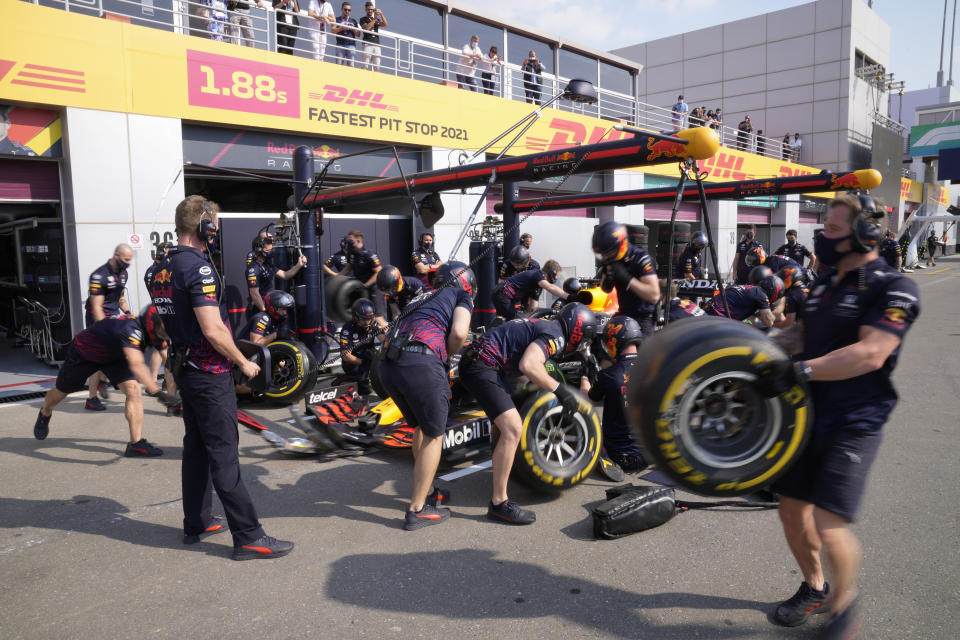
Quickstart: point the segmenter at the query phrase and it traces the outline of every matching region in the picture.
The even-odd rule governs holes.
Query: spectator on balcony
[[[792,154],[789,134],[785,134],[782,141],[782,160],[789,160]]]
[[[537,59],[536,51],[530,50],[522,66],[524,86],[526,98],[526,102],[537,105],[541,105],[541,97],[542,75],[544,68],[543,64]]]
[[[765,155],[765,140],[762,130],[757,130],[756,139],[756,153],[759,155]]]
[[[723,122],[722,109],[718,107],[715,112],[715,121],[717,126],[714,128],[720,128],[723,126]]]
[[[376,8],[372,0],[367,0],[365,4],[365,16],[358,21],[363,31],[363,67],[368,70],[379,71],[381,60],[381,52],[379,28],[388,26],[388,22],[381,10]]]
[[[495,89],[500,67],[503,65],[503,57],[498,55],[498,48],[495,46],[491,46],[487,55],[483,58],[482,63],[481,80],[483,88],[483,93],[487,95],[493,95]]]
[[[299,24],[299,20],[296,14],[300,11],[297,0],[273,0],[272,6],[277,12],[276,20],[277,24],[277,50],[279,53],[292,55]]]
[[[742,151],[748,150],[750,137],[754,129],[750,120],[750,116],[746,115],[744,119],[738,125],[737,144],[737,148]]]
[[[716,120],[716,115],[713,110],[709,110],[706,115],[705,123],[709,128],[713,129],[717,129],[718,127]]]
[[[336,62],[342,65],[352,67],[358,59],[357,52],[358,42],[362,34],[357,21],[351,16],[352,8],[350,2],[343,2],[341,6],[341,16],[336,18],[336,23],[332,25],[332,30],[336,35]]]
[[[309,27],[308,35],[311,41],[314,61],[324,61],[327,40],[327,31],[335,21],[335,14],[332,4],[324,0],[306,0],[308,17],[305,25]]]
[[[672,125],[674,129],[678,129],[683,128],[685,119],[689,111],[689,107],[684,100],[684,96],[682,94],[678,96],[677,102],[672,106]]]
[[[206,19],[206,30],[209,38],[216,41],[229,41],[228,28],[228,16],[226,0],[202,0],[202,4],[206,11],[205,15]]]
[[[795,162],[799,162],[802,148],[802,140],[799,135],[799,133],[795,133],[792,143],[794,159]]]
[[[483,54],[479,47],[479,37],[476,35],[472,35],[470,41],[462,47],[457,76],[459,87],[463,89],[468,89],[472,91],[478,91],[477,81],[475,76],[477,68],[483,58]]]
[[[238,0],[227,2],[227,9],[231,12],[229,17],[230,31],[230,43],[238,45],[252,47],[254,42],[254,34],[252,20],[250,16],[251,5],[254,5],[258,8],[263,8],[262,0]]]

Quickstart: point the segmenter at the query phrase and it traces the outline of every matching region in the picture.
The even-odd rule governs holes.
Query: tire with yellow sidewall
[[[264,395],[268,400],[281,404],[288,404],[297,402],[316,385],[319,369],[316,359],[307,346],[295,340],[277,340],[267,345],[271,358],[272,380]]]
[[[753,386],[755,366],[768,360],[781,361],[789,366],[789,356],[764,334],[748,325],[724,318],[708,317],[671,322],[668,327],[643,343],[629,378],[627,397],[628,415],[635,435],[659,469],[684,488],[706,496],[736,496],[757,492],[782,476],[805,448],[814,421],[808,388],[801,384],[774,398],[764,398]]]

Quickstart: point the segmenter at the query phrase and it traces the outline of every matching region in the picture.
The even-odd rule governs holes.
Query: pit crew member
[[[259,236],[253,241],[254,251],[254,258],[246,269],[246,277],[248,286],[249,300],[247,313],[249,318],[258,311],[265,311],[265,306],[263,298],[267,293],[275,289],[275,276],[287,281],[295,276],[307,263],[306,255],[301,254],[296,264],[286,270],[282,270],[273,265],[271,258],[273,249],[272,238],[268,236]]]
[[[492,497],[487,514],[489,519],[520,525],[532,524],[537,518],[533,511],[520,508],[516,502],[508,499],[508,480],[522,431],[521,417],[511,397],[512,381],[524,375],[540,389],[553,392],[566,411],[574,412],[581,408],[579,398],[566,386],[558,383],[545,369],[546,360],[551,357],[571,354],[589,346],[596,332],[597,321],[593,312],[583,304],[571,303],[561,308],[556,321],[536,319],[515,319],[489,330],[466,351],[459,368],[461,380],[499,431],[500,437],[493,453],[493,478]]]
[[[795,323],[798,312],[802,309],[809,291],[805,284],[801,267],[784,267],[776,274],[784,282],[784,303],[783,318],[773,325],[784,330]]]
[[[142,437],[143,409],[140,384],[144,385],[149,395],[155,397],[168,406],[176,405],[177,397],[163,391],[145,364],[144,349],[148,346],[161,347],[166,336],[156,308],[150,305],[136,318],[125,316],[100,320],[74,337],[60,370],[54,387],[47,392],[34,426],[34,437],[40,441],[47,437],[53,408],[65,399],[69,393],[82,389],[88,377],[95,371],[102,371],[111,383],[120,389],[125,396],[125,416],[128,423],[130,439],[123,454],[127,457],[152,457],[162,455],[163,451]]]
[[[645,338],[652,335],[655,327],[654,308],[660,297],[660,290],[654,262],[645,250],[628,242],[626,227],[620,223],[609,221],[598,224],[594,231],[592,241],[593,250],[602,264],[600,286],[606,293],[616,289],[619,303],[619,314],[630,316],[638,322]]]
[[[199,195],[191,195],[179,203],[174,214],[178,243],[160,266],[166,278],[155,278],[151,293],[170,338],[172,369],[181,393],[184,425],[182,476],[185,544],[197,543],[203,535],[224,531],[223,521],[211,515],[211,484],[222,502],[233,539],[233,559],[278,558],[290,552],[294,544],[267,536],[259,523],[255,509],[241,477],[238,452],[237,403],[231,367],[236,365],[244,376],[252,379],[259,371],[258,365],[246,359],[236,346],[226,320],[226,308],[220,305],[222,283],[209,258],[208,251],[218,232],[218,206]]]
[[[172,246],[172,242],[161,242],[156,245],[153,263],[146,270],[144,276],[144,282],[149,293],[155,275],[159,269],[159,265],[166,256]],[[163,342],[160,349],[156,348],[151,349],[149,364],[150,373],[153,379],[158,379],[160,368],[166,361],[168,355],[165,341]],[[164,387],[169,394],[176,394],[175,382],[172,374],[164,376]],[[168,408],[168,416],[176,412],[175,408]]]
[[[519,271],[516,263],[510,259],[509,255],[501,263],[499,271],[499,278],[502,279],[516,275]],[[520,236],[520,241],[519,246],[523,247],[529,254],[531,249],[533,236],[529,233],[525,233]],[[532,258],[532,253],[524,269],[540,269],[541,267],[539,262]]]
[[[383,349],[380,376],[383,385],[415,432],[413,441],[414,465],[413,487],[410,505],[405,515],[404,530],[415,530],[444,521],[450,517],[450,510],[437,505],[449,501],[449,494],[434,486],[434,479],[442,451],[442,438],[446,427],[451,394],[446,364],[449,356],[462,347],[468,333],[477,285],[474,273],[461,262],[450,262],[442,266],[435,274],[435,282],[439,289],[413,301],[414,310],[396,325]]]
[[[766,277],[756,285],[736,285],[725,289],[725,295],[729,313],[725,312],[720,292],[715,294],[707,310],[708,315],[727,317],[741,321],[757,316],[764,326],[769,328],[782,318],[783,302],[779,301],[785,287],[779,277],[771,275]]]
[[[814,251],[825,272],[814,282],[796,326],[776,336],[780,343],[798,356],[785,366],[763,365],[757,370],[761,390],[769,383],[769,395],[793,388],[797,380],[808,380],[814,412],[813,436],[798,460],[771,488],[780,495],[779,512],[787,542],[804,578],[797,594],[777,606],[773,621],[788,626],[802,625],[811,614],[829,612],[831,616],[820,637],[853,638],[861,624],[855,582],[860,564],[860,544],[848,526],[856,518],[870,468],[880,445],[883,427],[897,402],[897,394],[889,378],[898,360],[904,336],[920,312],[918,285],[889,266],[878,254],[882,235],[879,222],[886,208],[868,196],[845,195],[830,201],[823,234],[815,240]],[[821,549],[829,560],[833,572],[831,584],[826,582],[821,562]]]
[[[278,338],[278,331],[290,312],[295,307],[295,301],[291,294],[278,290],[274,290],[263,296],[265,311],[256,312],[247,322],[239,334],[240,338],[259,344],[268,344]]]
[[[348,257],[346,267],[340,271],[338,275],[350,276],[360,281],[368,290],[369,295],[374,304],[378,319],[385,319],[386,312],[382,297],[375,288],[377,274],[381,271],[382,267],[378,255],[364,245],[364,233],[356,229],[347,234],[347,249]]]
[[[891,230],[886,232],[885,238],[881,243],[879,251],[881,257],[883,257],[887,264],[899,271],[902,267],[902,255],[900,246],[897,242],[895,232]]]
[[[679,297],[679,285],[675,282],[670,283],[669,292],[668,297],[667,278],[659,279],[659,283],[661,294],[661,300],[670,300],[668,310],[670,322],[706,315],[705,311],[693,301],[689,299]]]
[[[413,267],[417,277],[427,289],[431,289],[430,276],[444,263],[439,255],[434,249],[434,235],[429,232],[425,232],[420,235],[420,241],[418,249],[413,252],[411,258]]]
[[[323,272],[328,276],[335,276],[346,267],[348,258],[347,251],[347,239],[345,235],[340,242],[340,249],[329,257],[322,266]]]
[[[358,299],[351,306],[351,321],[345,324],[341,329],[339,341],[342,366],[344,373],[343,379],[361,383],[360,393],[370,393],[369,382],[370,367],[376,354],[378,344],[373,340],[380,332],[378,325],[374,324],[375,312],[373,304],[367,299]]]
[[[560,299],[566,300],[568,295],[563,289],[555,284],[560,272],[560,265],[554,260],[548,260],[542,268],[526,268],[529,259],[529,252],[520,245],[511,250],[510,260],[516,272],[513,276],[500,280],[494,290],[492,297],[497,314],[508,320],[516,319],[521,312],[528,312],[536,309],[542,288]]]
[[[402,275],[397,267],[385,264],[376,277],[376,286],[379,294],[382,298],[390,320],[396,319],[412,299],[422,294],[425,290],[423,283],[417,278]]]
[[[749,273],[751,267],[745,264],[744,258],[751,249],[759,248],[763,253],[763,246],[755,237],[756,230],[754,225],[750,224],[745,226],[745,232],[742,240],[737,246],[737,250],[731,268],[731,273],[734,278],[736,284],[746,284]]]
[[[703,249],[708,246],[708,242],[706,234],[702,231],[698,231],[693,234],[690,242],[681,253],[677,261],[676,268],[676,277],[691,280],[703,279],[705,276],[702,261],[703,253]]]
[[[780,246],[773,254],[783,256],[791,259],[803,268],[804,266],[804,259],[809,258],[809,264],[805,267],[812,270],[816,270],[817,257],[811,253],[809,249],[797,241],[798,236],[797,231],[793,229],[789,229],[786,233],[786,244]]]

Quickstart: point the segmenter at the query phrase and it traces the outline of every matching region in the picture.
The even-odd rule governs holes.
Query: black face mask
[[[787,244],[790,246],[795,246],[797,242],[796,238],[790,237],[788,238],[787,239]]]
[[[432,251],[433,249],[434,243],[431,241],[424,241],[422,244],[424,250],[427,251]]]
[[[842,252],[836,250],[837,245],[850,238],[850,235],[836,239],[827,238],[824,234],[820,234],[814,240],[814,252],[819,262],[829,266],[836,265],[842,258],[850,253],[850,251]]]
[[[752,232],[746,232],[745,236],[746,240],[753,240],[754,238],[754,233]]]

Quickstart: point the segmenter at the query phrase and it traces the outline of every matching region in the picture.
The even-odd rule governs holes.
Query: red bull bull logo
[[[685,149],[685,145],[681,143],[668,140],[662,140],[650,139],[647,144],[648,155],[646,160],[649,162],[660,158],[669,159],[681,157]]]
[[[172,275],[170,271],[163,269],[157,273],[154,277],[154,282],[159,283],[169,283],[172,279]]]
[[[565,152],[557,155],[557,161],[562,162],[572,161],[577,156],[572,152]]]
[[[851,172],[843,175],[832,175],[830,190],[847,190],[859,188],[860,184],[859,180],[856,174]]]
[[[314,148],[314,152],[316,156],[323,158],[328,158],[339,157],[340,154],[339,149],[331,147],[325,144],[318,147]]]

